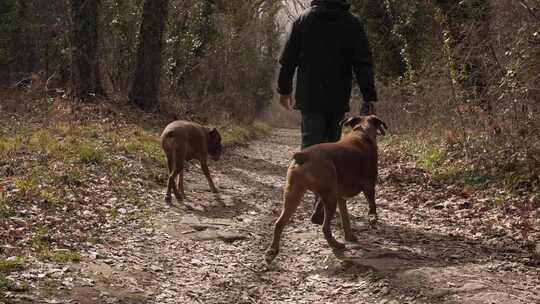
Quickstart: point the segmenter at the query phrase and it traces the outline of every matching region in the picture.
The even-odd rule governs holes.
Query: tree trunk
[[[129,94],[129,100],[143,109],[148,110],[157,109],[159,102],[160,78],[161,74],[161,59],[163,44],[163,38],[165,26],[165,21],[167,16],[168,0],[145,0],[143,11],[143,18],[140,30],[140,34],[135,75]]]
[[[492,101],[488,94],[490,84],[500,70],[497,66],[491,47],[490,28],[492,13],[492,7],[489,0],[473,0],[469,1],[447,0],[434,0],[443,17],[443,24],[445,31],[443,39],[448,59],[448,66],[454,82],[459,84],[464,102],[470,103],[480,106],[480,111],[477,115],[477,121],[482,123],[491,131],[496,134],[500,134],[500,128],[494,117]]]
[[[452,72],[454,80],[458,83],[463,91],[465,100],[476,101],[486,111],[491,112],[492,106],[489,100],[486,96],[491,75],[498,70],[490,48],[490,34],[491,6],[488,0],[475,0],[464,3],[457,0],[436,0],[435,2],[444,17],[445,39],[449,62],[449,67]]]
[[[71,70],[72,92],[73,96],[77,99],[85,101],[94,96],[105,96],[105,92],[102,86],[100,79],[98,52],[98,12],[99,0],[71,0],[71,12],[73,28],[72,35],[72,46],[73,50],[72,57],[72,72]]]
[[[389,6],[385,5],[385,1],[375,0],[351,1],[352,7],[352,11],[359,14],[365,26],[371,46],[373,52],[374,60],[376,64],[376,73],[381,80],[392,80],[404,75],[407,67],[401,51],[403,45],[399,38],[394,32],[394,27],[397,21],[389,10]]]
[[[28,26],[30,22],[28,19],[27,5],[26,1],[19,0],[17,3],[16,20],[12,21],[14,22],[11,45],[12,62],[13,70],[16,72],[24,73],[24,75],[28,75],[29,73],[34,71],[35,65],[35,60],[34,47],[28,30]]]
[[[13,18],[15,8],[14,1],[0,1],[0,16],[4,16],[0,20],[0,88],[4,85],[8,85],[10,82],[10,54],[10,39],[12,39],[12,27],[14,16]]]
[[[428,50],[432,50],[432,42],[433,34],[437,31],[434,29],[440,26],[433,21],[433,6],[421,1],[410,2],[404,1],[396,1],[388,2],[397,8],[400,17],[399,25],[395,30],[401,37],[403,45],[401,51],[407,66],[407,74],[409,80],[416,84],[419,79],[419,73],[422,69],[428,55]]]
[[[202,7],[198,23],[195,30],[197,36],[200,41],[199,45],[195,46],[194,53],[195,57],[201,57],[204,53],[208,44],[210,41],[210,37],[212,33],[212,19],[214,0],[202,0]]]

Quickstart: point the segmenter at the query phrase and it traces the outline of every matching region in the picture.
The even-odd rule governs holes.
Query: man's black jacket
[[[292,93],[292,84],[295,70],[298,69],[296,85],[296,101],[295,108],[305,112],[317,113],[340,112],[348,112],[352,85],[352,76],[354,72],[364,100],[371,102],[378,101],[374,83],[372,56],[363,26],[359,19],[348,12],[349,6],[345,1],[337,0],[315,0],[307,10],[295,21],[280,58],[281,68],[278,81],[278,92],[282,95],[288,95]]]

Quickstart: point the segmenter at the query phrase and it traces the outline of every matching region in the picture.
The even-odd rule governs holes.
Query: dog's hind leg
[[[174,157],[173,159],[174,169],[169,178],[169,181],[172,185],[172,189],[176,198],[179,202],[183,200],[184,196],[183,196],[183,172],[186,153],[185,147],[181,148],[180,147],[176,147],[173,152]],[[181,194],[178,187],[182,187],[181,190]],[[178,182],[176,184],[176,178],[178,178]]]
[[[265,254],[265,259],[267,264],[270,264],[279,252],[281,235],[285,227],[296,210],[301,201],[306,189],[296,189],[288,182],[285,188],[284,195],[284,203],[282,212],[275,224],[272,244],[267,250]]]
[[[169,176],[167,184],[167,188],[165,198],[165,202],[168,204],[172,203],[171,202],[171,191],[173,186],[171,182],[171,178],[172,170],[169,171]]]
[[[179,173],[177,179],[177,188],[182,196],[183,197],[185,197],[184,182],[184,172],[186,164],[186,162],[185,160],[179,170]]]
[[[375,193],[375,186],[373,185],[371,186],[365,187],[364,192],[364,194],[368,202],[369,207],[368,218],[369,224],[372,226],[376,224],[378,220],[377,211],[376,212]]]
[[[350,220],[346,204],[346,201],[343,199],[339,199],[338,202],[338,206],[341,217],[342,227],[344,231],[345,239],[345,240],[353,242],[357,241],[357,239],[353,232],[352,232]]]
[[[325,212],[323,225],[322,229],[324,236],[328,243],[331,248],[336,249],[344,249],[345,245],[339,242],[332,236],[331,227],[331,221],[333,218],[336,210],[338,198],[335,193],[329,192],[331,193],[321,193],[321,197],[324,203]]]
[[[165,200],[167,203],[171,203],[171,191],[174,192],[175,196],[178,200],[182,200],[182,198],[178,191],[176,183],[176,179],[179,174],[179,171],[176,167],[170,174],[168,180],[167,191]]]
[[[174,184],[176,175],[177,175],[176,168],[176,156],[174,152],[175,151],[166,150],[166,154],[168,167],[169,171],[169,176],[167,184],[167,189],[165,198],[165,202],[169,204],[171,203],[171,192],[174,188]]]

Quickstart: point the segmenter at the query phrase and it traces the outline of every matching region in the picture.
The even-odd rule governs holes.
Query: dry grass
[[[425,133],[404,134],[389,136],[382,141],[381,146],[394,152],[408,155],[420,167],[446,183],[456,185],[464,189],[473,189],[487,192],[503,199],[509,197],[521,197],[536,204],[540,207],[540,168],[534,160],[528,157],[526,151],[516,150],[513,146],[504,144],[496,145],[491,138],[481,134],[464,138]]]
[[[81,257],[73,245],[95,239],[95,226],[108,219],[136,220],[141,218],[148,206],[143,194],[153,189],[161,189],[165,183],[166,171],[166,162],[159,140],[160,131],[170,120],[166,117],[142,112],[129,105],[98,101],[94,104],[77,104],[61,99],[32,99],[27,96],[33,107],[17,106],[26,94],[0,94],[2,109],[0,113],[0,221],[0,228],[8,232],[1,242],[15,245],[9,254],[31,255],[43,260],[59,263],[78,261]],[[239,145],[269,132],[269,126],[260,121],[248,126],[217,122],[226,146]],[[131,214],[118,214],[121,208],[137,210]],[[27,216],[36,208],[40,210],[38,216]],[[81,218],[82,213],[87,214],[86,218]]]

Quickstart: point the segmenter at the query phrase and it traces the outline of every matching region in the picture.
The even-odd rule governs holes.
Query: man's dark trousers
[[[344,117],[344,113],[308,113],[302,112],[302,122],[301,126],[302,138],[302,150],[310,146],[317,144],[329,142],[335,142],[340,139],[342,130],[340,123]]]
[[[322,143],[338,141],[341,137],[342,128],[341,126],[341,122],[344,117],[344,113],[310,113],[302,112],[302,122],[301,126],[302,138],[302,150],[310,146]],[[314,204],[314,211],[311,218],[311,221],[316,224],[322,224],[324,220],[324,209],[318,197],[317,197]]]

